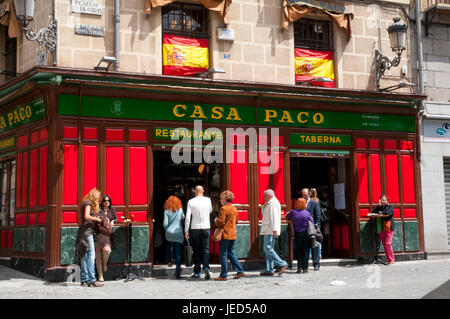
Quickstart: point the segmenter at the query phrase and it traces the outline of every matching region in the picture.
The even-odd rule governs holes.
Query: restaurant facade
[[[351,258],[366,262],[374,256],[373,228],[367,215],[377,204],[381,194],[387,194],[394,208],[395,230],[393,245],[397,260],[424,259],[424,248],[419,157],[419,105],[424,96],[407,94],[255,83],[109,72],[101,72],[53,67],[35,67],[1,86],[0,125],[0,153],[2,201],[0,236],[0,257],[11,257],[10,266],[52,281],[66,281],[79,260],[75,253],[75,241],[80,221],[79,210],[83,198],[94,186],[109,195],[119,217],[113,231],[113,246],[107,278],[119,275],[127,264],[142,275],[150,275],[152,268],[164,263],[165,243],[162,225],[163,202],[171,195],[179,196],[184,205],[193,196],[191,188],[202,184],[212,200],[214,213],[218,213],[220,192],[229,188],[235,195],[234,204],[239,210],[235,251],[247,267],[264,258],[259,232],[264,189],[273,189],[282,206],[282,231],[275,247],[286,260],[292,259],[292,242],[284,215],[291,209],[302,188],[315,187],[330,207],[322,258]],[[218,243],[210,242],[211,263],[218,263]]]

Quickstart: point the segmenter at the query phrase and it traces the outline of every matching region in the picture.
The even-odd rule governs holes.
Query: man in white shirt
[[[279,275],[285,272],[288,266],[288,263],[280,258],[274,249],[274,237],[279,236],[281,232],[281,206],[272,189],[269,189],[264,192],[264,204],[262,207],[262,225],[260,235],[263,236],[263,246],[265,255],[266,263],[265,271],[260,273],[261,276],[273,276],[274,268],[274,264],[280,268]]]
[[[201,264],[203,264],[203,270],[205,273],[205,280],[210,280],[209,263],[209,248],[210,226],[210,214],[212,211],[212,205],[209,197],[203,196],[204,191],[202,186],[195,186],[195,197],[188,201],[185,222],[185,235],[186,239],[191,238],[191,242],[193,250],[194,264],[194,273],[191,278],[200,278],[201,272]]]

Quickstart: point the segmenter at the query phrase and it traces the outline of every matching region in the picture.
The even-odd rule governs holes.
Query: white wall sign
[[[93,1],[86,1],[72,0],[72,6],[71,4],[72,13],[80,13],[96,15],[101,15],[103,14],[103,10],[101,6],[97,2]]]
[[[235,35],[234,30],[225,28],[218,28],[218,38],[219,40],[234,41],[235,37]]]
[[[423,119],[423,131],[424,141],[446,142],[450,142],[450,120],[431,120]]]

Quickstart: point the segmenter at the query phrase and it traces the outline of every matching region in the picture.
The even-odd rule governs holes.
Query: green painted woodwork
[[[13,251],[24,251],[25,247],[25,228],[14,228],[13,233]]]
[[[45,104],[43,98],[40,98],[25,105],[22,105],[15,108],[6,113],[0,114],[0,133],[13,129],[17,128],[25,124],[44,118],[45,114]]]
[[[0,151],[3,151],[9,148],[13,148],[16,147],[16,137],[9,137],[11,138],[4,139],[0,141]]]
[[[288,225],[286,224],[282,224],[281,227],[281,232],[280,236],[276,237],[274,247],[275,250],[280,257],[285,258],[289,257],[289,252],[288,239],[289,241],[288,232]],[[259,245],[259,252],[261,257],[265,257],[263,246],[263,238],[260,234],[258,237]],[[259,225],[259,233],[261,229],[261,225]]]
[[[410,251],[418,251],[420,247],[419,242],[419,235],[418,222],[416,221],[406,221],[404,222],[405,242],[405,251],[409,252]]]
[[[360,247],[361,253],[374,253],[374,249],[372,229],[372,222],[360,222]],[[402,222],[396,220],[395,223],[394,237],[393,235],[392,245],[394,252],[404,252],[403,233]],[[405,232],[405,248],[408,244],[408,240],[412,243],[414,250],[410,247],[405,249],[405,251],[414,251],[419,249],[418,242],[418,235],[417,228],[416,226],[416,241],[409,239],[406,233],[406,228],[411,228],[411,233],[414,234],[414,224],[417,226],[417,222],[415,222],[411,225],[406,224],[411,222],[404,222]],[[384,254],[384,248],[380,240],[380,252]],[[379,234],[376,235],[379,236]]]
[[[61,227],[61,238],[60,257],[60,261],[61,265],[65,265],[76,264],[78,263],[78,257],[75,253],[76,249],[75,245],[76,243],[76,239],[78,231],[78,227]]]
[[[131,262],[144,262],[148,261],[149,257],[149,230],[148,226],[132,226],[132,241],[131,258]]]
[[[34,228],[27,228],[26,231],[26,251],[31,252],[35,252],[35,241],[36,243],[35,236],[35,232]]]
[[[124,227],[119,227],[116,226],[113,228],[113,232],[110,239],[111,241],[111,254],[109,259],[109,263],[124,263],[126,260],[126,247],[127,233],[127,229]]]
[[[237,224],[236,226],[237,238],[234,245],[234,251],[236,255],[239,259],[248,258],[250,257],[250,225],[248,224]]]
[[[372,222],[360,222],[360,249],[361,253],[373,253],[374,251],[373,236],[373,226]]]
[[[29,252],[45,252],[45,233],[46,229],[43,227],[30,227],[26,229],[26,250]]]
[[[329,145],[336,146],[351,146],[351,136],[349,135],[320,134],[308,134],[290,133],[290,145],[312,145],[331,146]]]
[[[388,131],[415,132],[415,116],[408,116],[343,112],[310,111],[263,107],[257,110],[255,107],[245,106],[212,105],[204,104],[150,100],[144,100],[90,96],[82,96],[81,116],[107,118],[178,121],[187,121],[200,120],[210,123],[218,123],[273,126],[282,127],[307,127]],[[63,116],[78,116],[79,97],[75,95],[60,94],[58,98],[58,115]]]

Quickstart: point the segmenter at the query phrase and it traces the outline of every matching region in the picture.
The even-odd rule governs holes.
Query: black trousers
[[[307,270],[308,268],[309,251],[310,247],[310,243],[307,231],[303,231],[305,232],[295,232],[295,236],[294,241],[296,250],[298,266],[298,269]]]
[[[203,265],[203,271],[209,270],[209,247],[210,229],[190,229],[190,241],[192,245],[193,250],[194,268],[194,273],[197,274],[201,272],[201,265]]]

